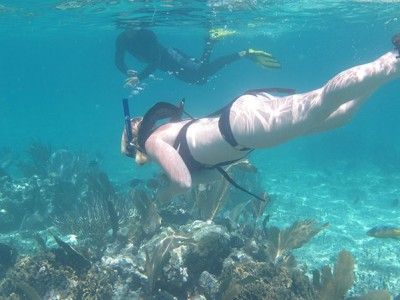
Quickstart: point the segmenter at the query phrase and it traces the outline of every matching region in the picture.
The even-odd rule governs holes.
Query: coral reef
[[[51,147],[35,141],[28,150],[28,159],[18,164],[23,177],[16,179],[7,173],[7,162],[0,165],[0,234],[0,298],[13,299],[243,299],[305,299],[309,300],[362,299],[387,299],[391,296],[385,291],[371,291],[365,295],[346,298],[353,285],[355,260],[348,251],[340,251],[335,267],[327,266],[313,272],[312,280],[307,276],[305,267],[297,264],[294,250],[304,246],[329,225],[308,219],[295,221],[285,229],[269,225],[271,210],[269,205],[276,197],[263,192],[257,179],[257,170],[246,160],[228,167],[226,171],[256,194],[263,194],[264,202],[254,199],[233,188],[224,180],[197,187],[186,194],[164,202],[157,199],[157,193],[165,184],[165,176],[159,175],[146,181],[132,180],[127,187],[116,187],[96,162],[88,160],[85,155],[62,150],[53,151]]]
[[[247,262],[236,264],[229,264],[224,267],[221,282],[220,299],[269,299],[273,300],[296,299],[317,299],[314,291],[306,276],[298,272],[290,273],[288,269],[283,267],[277,266],[271,263],[261,262]]]
[[[31,256],[27,256],[20,258],[14,267],[0,283],[0,295],[4,297],[13,297],[13,299],[111,299],[113,292],[113,284],[117,279],[113,271],[105,268],[93,267],[83,274],[79,275],[71,268],[57,262],[55,255],[49,252]]]
[[[90,190],[90,180],[96,168],[84,155],[79,155],[66,150],[59,150],[52,152],[51,147],[36,141],[29,146],[26,160],[22,160],[16,163],[23,177],[15,179],[8,176],[4,176],[0,177],[0,208],[3,213],[5,221],[1,221],[0,232],[9,232],[15,230],[24,230],[28,228],[44,229],[44,225],[51,223],[51,220],[77,209],[81,209],[80,205],[86,202],[87,198],[91,197]]]
[[[231,250],[230,237],[226,229],[222,226],[207,222],[194,221],[194,223],[190,224],[188,229],[184,229],[192,233],[193,245],[189,250],[187,254],[186,263],[188,267],[189,274],[197,280],[202,271],[207,271],[215,275],[219,275],[222,269],[223,260],[228,256]]]

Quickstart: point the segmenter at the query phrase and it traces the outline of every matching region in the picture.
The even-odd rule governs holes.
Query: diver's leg
[[[243,57],[242,52],[238,52],[240,53],[235,53],[223,56],[219,58],[212,62],[198,64],[197,67],[181,67],[184,71],[180,73],[180,78],[186,81],[198,84],[202,84],[206,83],[209,77],[213,75],[221,69],[227,65]]]
[[[208,30],[209,32],[208,36],[206,39],[204,48],[203,53],[200,59],[201,63],[207,64],[210,60],[211,53],[212,53],[215,42],[222,39],[227,36],[229,36],[236,33],[236,31],[223,28],[212,28]]]
[[[205,43],[202,55],[200,59],[200,63],[203,64],[207,64],[209,63],[211,54],[213,50],[213,48],[215,41],[214,42],[211,38],[207,38],[205,42]]]
[[[222,56],[211,62],[201,64],[200,68],[198,69],[199,75],[199,77],[203,78],[207,78],[213,75],[221,69],[226,66],[242,58],[243,56],[240,51],[239,53],[235,53]]]
[[[322,88],[307,93],[278,98],[264,93],[244,95],[238,98],[232,106],[230,116],[230,123],[234,137],[241,146],[259,148],[268,147],[285,142],[291,139],[315,131],[317,127],[322,129],[324,122],[340,107],[351,99],[363,99],[359,101],[360,106],[366,98],[382,85],[400,76],[400,59],[396,58],[397,54],[393,51],[386,54],[371,63],[354,67],[340,73],[334,77]],[[351,113],[352,104],[342,106],[342,117],[346,116],[345,112]],[[335,125],[332,120],[330,126]],[[339,126],[339,117],[336,122]],[[358,106],[354,106],[354,112]]]

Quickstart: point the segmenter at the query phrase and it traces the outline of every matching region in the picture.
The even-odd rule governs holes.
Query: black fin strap
[[[265,202],[266,200],[263,198],[255,194],[244,188],[237,183],[228,175],[226,171],[221,168],[223,167],[216,167],[216,168],[223,177],[232,185],[236,188],[248,194],[261,201]]]

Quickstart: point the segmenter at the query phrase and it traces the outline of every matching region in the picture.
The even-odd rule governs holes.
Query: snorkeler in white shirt
[[[368,63],[356,66],[341,72],[332,78],[323,87],[304,93],[279,97],[269,94],[267,90],[256,90],[241,95],[216,114],[200,119],[179,120],[180,108],[174,108],[157,105],[143,118],[134,118],[129,122],[128,131],[124,130],[121,142],[121,151],[126,155],[133,157],[138,164],[143,164],[150,159],[158,163],[170,179],[170,184],[158,193],[170,197],[183,192],[198,183],[205,183],[219,178],[220,174],[217,169],[245,157],[251,150],[272,147],[304,135],[333,129],[348,123],[370,95],[385,84],[400,77],[400,33],[392,38],[395,49]],[[156,121],[166,117],[174,117],[170,122],[155,128]]]

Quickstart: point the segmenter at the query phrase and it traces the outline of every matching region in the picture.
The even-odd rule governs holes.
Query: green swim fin
[[[246,53],[246,57],[250,59],[264,68],[280,68],[281,66],[277,59],[274,58],[271,54],[261,50],[249,49],[248,49]]]

